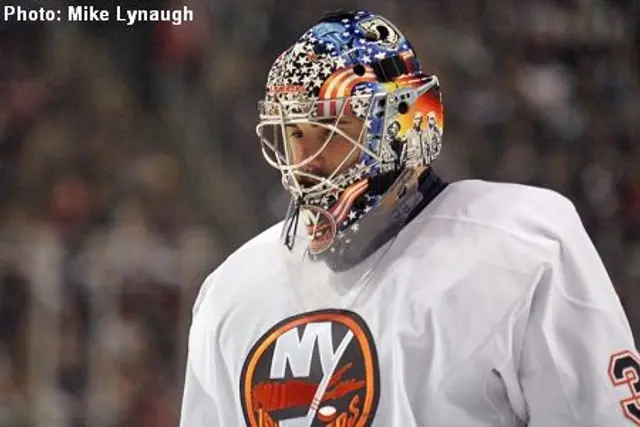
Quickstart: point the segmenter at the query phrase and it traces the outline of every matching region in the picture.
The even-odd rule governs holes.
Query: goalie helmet
[[[419,202],[418,179],[439,153],[443,122],[443,115],[439,83],[437,77],[424,74],[412,46],[400,31],[384,17],[365,11],[340,11],[327,14],[276,59],[268,75],[265,98],[259,103],[259,120],[257,131],[266,161],[281,172],[283,186],[293,196],[283,235],[287,246],[291,249],[296,239],[299,216],[305,222],[307,252],[313,259],[326,261],[334,271],[346,270],[364,259],[392,237],[405,223],[409,214]],[[326,129],[326,138],[317,151],[302,159],[295,158],[285,127],[307,123]],[[336,134],[352,143],[352,150],[342,163],[332,171],[320,174],[307,167],[328,145]],[[362,129],[355,138],[344,132],[339,124],[346,115],[362,121]],[[417,129],[415,117],[428,117],[429,121],[423,119]]]

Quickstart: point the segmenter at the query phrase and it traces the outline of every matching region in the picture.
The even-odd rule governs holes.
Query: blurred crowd
[[[177,424],[190,309],[201,281],[230,251],[283,214],[286,201],[276,173],[263,162],[254,130],[265,75],[274,58],[325,10],[341,6],[366,7],[390,17],[412,41],[426,69],[440,76],[445,102],[445,146],[435,169],[448,180],[475,178],[525,183],[553,188],[573,200],[616,285],[635,332],[640,333],[640,159],[640,24],[638,3],[620,0],[447,0],[340,3],[334,0],[304,4],[290,0],[211,1],[207,0],[96,0],[92,4],[112,9],[114,3],[135,8],[191,6],[197,19],[181,26],[166,24],[76,23],[32,24],[0,22],[0,426],[170,427]],[[77,1],[57,1],[56,5],[83,4]]]

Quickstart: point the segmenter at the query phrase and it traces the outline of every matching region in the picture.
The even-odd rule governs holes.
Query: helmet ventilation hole
[[[353,67],[353,72],[358,76],[362,76],[364,75],[366,71],[364,66],[360,64],[358,64]]]

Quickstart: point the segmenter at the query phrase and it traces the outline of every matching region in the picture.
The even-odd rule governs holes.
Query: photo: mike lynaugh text
[[[176,25],[181,25],[186,22],[192,22],[195,18],[193,9],[186,5],[179,8],[167,9],[134,8],[116,5],[110,8],[101,8],[94,5],[77,5],[64,8],[46,7],[28,8],[20,4],[10,5],[2,6],[2,13],[3,21],[8,22],[105,22],[113,21],[128,26],[132,26],[139,23],[152,22],[166,22]]]

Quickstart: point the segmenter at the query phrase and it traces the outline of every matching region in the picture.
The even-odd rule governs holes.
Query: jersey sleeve
[[[211,343],[208,338],[206,322],[202,322],[200,309],[208,289],[211,285],[212,276],[202,286],[193,308],[193,319],[189,334],[188,351],[181,412],[180,427],[222,427],[216,402],[213,395],[214,383],[214,369],[206,369],[204,373],[202,367],[213,366]]]
[[[184,388],[180,422],[180,427],[217,427],[223,425],[219,422],[218,411],[215,401],[200,382],[195,373],[191,361],[188,361],[186,371]]]
[[[611,281],[572,204],[568,200],[554,216],[556,221],[552,260],[541,270],[539,279],[531,297],[520,362],[520,382],[527,406],[529,427],[547,427],[551,426],[582,427],[640,426],[640,365],[629,324]]]

